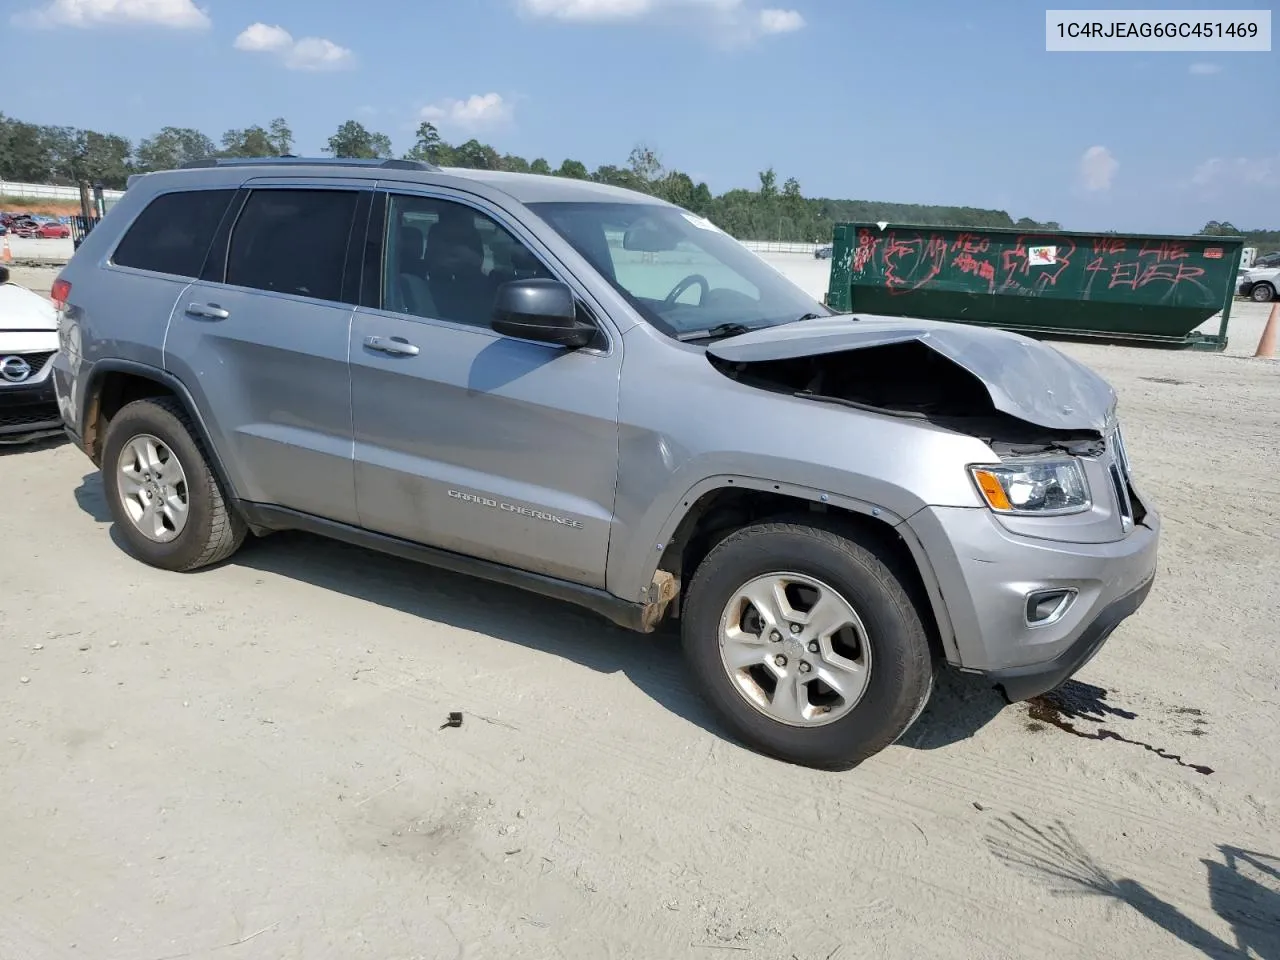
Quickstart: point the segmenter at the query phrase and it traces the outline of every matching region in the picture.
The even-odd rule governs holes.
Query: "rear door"
[[[359,287],[358,246],[351,237],[363,237],[372,183],[367,181],[258,180],[246,184],[221,228],[201,277],[186,290],[175,307],[166,342],[165,364],[191,388],[225,457],[236,462],[243,499],[283,507],[341,522],[356,523],[350,394],[347,352],[351,318]]]
[[[598,346],[576,350],[502,336],[489,327],[497,285],[524,277],[551,277],[569,282],[583,302],[583,318],[601,325],[572,276],[551,267],[552,257],[515,218],[469,194],[430,189],[379,191],[368,226],[362,306],[354,317],[350,344],[358,503],[361,522],[369,529],[587,585],[603,586],[617,475],[619,375],[622,357],[621,339],[604,327]]]

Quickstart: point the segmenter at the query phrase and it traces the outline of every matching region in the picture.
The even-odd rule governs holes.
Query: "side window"
[[[184,191],[164,194],[154,198],[135,220],[116,248],[112,258],[113,264],[190,278],[198,276],[218,225],[235,191],[223,189],[218,190]]]
[[[249,195],[231,236],[225,282],[232,285],[340,302],[347,249],[358,193],[354,190],[259,189]]]
[[[412,315],[488,327],[498,286],[513,279],[552,277],[523,243],[488,216],[463,204],[434,198],[392,195],[389,200],[384,243],[383,308]]]

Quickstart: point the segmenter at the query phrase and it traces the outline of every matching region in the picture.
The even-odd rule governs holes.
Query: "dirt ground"
[[[1280,561],[1280,363],[1247,359],[1266,311],[1246,307],[1228,356],[1061,344],[1116,384],[1138,482],[1165,517],[1160,574],[1147,604],[1055,700],[1008,707],[983,688],[948,678],[903,742],[849,773],[820,773],[762,758],[731,742],[688,687],[673,636],[634,637],[572,607],[302,535],[280,535],[251,543],[226,566],[182,577],[136,564],[114,544],[101,482],[83,454],[57,443],[0,452],[5,547],[0,554],[0,959],[288,958],[753,958],[784,960],[1280,956],[1280,649],[1275,622]],[[50,272],[14,278],[48,290]],[[461,727],[442,726],[451,710],[464,714]]]
[[[78,215],[81,211],[79,201],[37,200],[0,195],[0,211],[28,214],[55,216],[71,216]]]

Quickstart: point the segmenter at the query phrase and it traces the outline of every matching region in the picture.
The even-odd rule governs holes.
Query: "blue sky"
[[[305,0],[3,0],[9,51],[55,51],[64,66],[5,71],[4,111],[23,120],[96,128],[139,139],[166,125],[197,127],[217,139],[225,129],[287,117],[302,153],[317,153],[340,122],[356,118],[407,150],[419,119],[428,116],[453,143],[474,136],[506,152],[588,164],[621,163],[639,141],[716,191],[756,184],[756,172],[768,165],[799,180],[806,195],[995,207],[1075,228],[1192,232],[1209,219],[1229,219],[1241,227],[1280,227],[1280,53],[1046,53],[1043,5],[1019,0],[567,0],[365,0],[324,4]],[[1237,8],[1246,3],[1165,3],[1158,7]],[[1138,7],[1092,0],[1090,7]]]

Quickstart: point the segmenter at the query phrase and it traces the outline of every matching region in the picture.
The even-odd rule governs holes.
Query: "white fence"
[[[14,182],[0,179],[0,196],[31,200],[52,200],[79,201],[80,197],[79,188],[71,186],[59,186]],[[123,196],[123,191],[105,189],[103,193],[104,200],[111,201],[116,200]]]
[[[810,255],[822,244],[797,242],[756,241],[746,240],[741,241],[743,245],[755,252],[762,253],[803,254]]]

